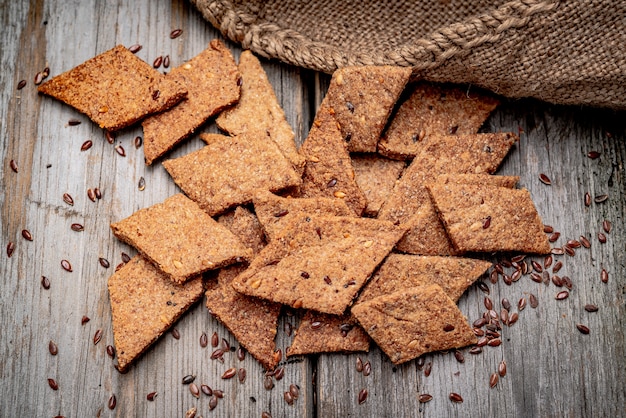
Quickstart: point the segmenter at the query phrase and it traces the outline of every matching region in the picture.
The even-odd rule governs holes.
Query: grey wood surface
[[[132,146],[133,138],[142,132],[137,127],[119,133],[115,141],[126,149],[126,158],[118,155],[97,126],[67,106],[37,94],[32,78],[47,65],[54,76],[118,44],[143,44],[138,56],[150,63],[159,55],[170,54],[173,67],[198,54],[214,37],[222,38],[186,1],[127,0],[95,2],[30,0],[16,2],[0,0],[0,208],[1,212],[0,297],[0,417],[30,416],[175,417],[196,406],[199,416],[260,416],[263,410],[275,416],[361,417],[466,416],[626,416],[626,348],[625,344],[626,244],[624,229],[626,168],[626,112],[557,106],[525,100],[504,103],[488,121],[486,130],[523,132],[499,173],[521,175],[520,185],[529,189],[545,222],[562,233],[555,247],[583,234],[591,240],[591,249],[579,248],[574,256],[554,256],[565,264],[559,275],[569,275],[574,285],[568,300],[556,301],[557,286],[533,283],[527,276],[509,286],[483,279],[498,310],[503,296],[515,304],[532,292],[539,300],[538,308],[525,307],[517,323],[502,330],[503,345],[485,348],[482,354],[472,355],[464,348],[465,363],[459,363],[452,353],[428,354],[423,361],[433,367],[428,377],[415,361],[395,367],[376,346],[369,353],[322,355],[285,362],[285,377],[270,391],[263,389],[263,369],[248,355],[242,364],[233,355],[226,355],[224,363],[209,359],[212,347],[200,348],[199,336],[216,332],[237,348],[236,340],[209,315],[202,301],[175,325],[181,336],[178,341],[168,333],[125,375],[118,374],[104,348],[113,342],[109,302],[106,283],[123,251],[133,256],[134,250],[115,239],[108,225],[177,192],[177,188],[159,163],[147,168],[143,163],[143,151]],[[262,61],[300,144],[304,138],[329,80],[327,76],[273,62]],[[185,374],[197,374],[196,381],[226,392],[215,410],[209,411],[207,396],[195,399],[180,381]],[[475,284],[458,302],[470,322],[482,315],[484,293]],[[225,369],[244,366],[249,374],[244,384],[219,378]],[[297,316],[282,316],[277,344],[284,351],[290,340],[283,331],[285,321],[297,326]],[[507,364],[507,374],[490,390],[489,377],[503,359]],[[196,136],[169,155],[178,157],[203,146]],[[301,395],[291,407],[282,398],[291,383],[299,385]],[[366,377],[354,369],[357,357],[372,364],[372,374]],[[609,195],[608,201],[584,206],[584,193]],[[87,198],[86,189],[99,186],[104,198],[94,203]],[[613,223],[604,245],[597,238],[605,219]],[[369,391],[367,401],[359,406],[356,396],[363,387]],[[457,391],[465,402],[452,404],[447,395]],[[416,398],[426,392],[433,396],[432,402],[420,404]],[[49,340],[58,344],[58,356],[48,354]],[[598,312],[588,313],[582,308],[589,302],[599,306]],[[169,32],[182,27],[184,35],[172,41]],[[63,203],[63,192],[73,195],[74,207]],[[61,259],[71,261],[73,273],[62,270]],[[85,224],[84,233],[70,230],[73,222]],[[91,341],[97,329],[104,331],[98,346]],[[95,146],[81,153],[81,144],[90,138]],[[577,323],[589,326],[589,336],[577,332]],[[46,291],[40,283],[42,275],[48,277],[52,286]],[[539,172],[551,177],[551,187],[540,182]],[[15,253],[8,259],[6,249],[9,242],[15,243]],[[32,243],[21,237],[23,228],[33,233]],[[118,403],[112,411],[106,404],[113,393]],[[98,257],[109,259],[112,268],[101,268]],[[59,391],[50,389],[47,378],[57,379]],[[602,268],[608,270],[608,284],[599,279]],[[597,160],[586,157],[592,149],[602,154]],[[136,188],[140,177],[146,178],[145,191]],[[159,392],[153,403],[146,400],[147,393]],[[72,117],[84,122],[77,126],[67,126]],[[15,89],[22,78],[28,82],[24,90]],[[10,160],[17,162],[18,173],[11,171]],[[241,49],[227,42],[236,57]],[[210,123],[202,131],[217,131]],[[83,314],[91,320],[81,326]]]

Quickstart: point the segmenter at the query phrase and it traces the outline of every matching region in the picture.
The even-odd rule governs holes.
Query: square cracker
[[[198,276],[189,280],[183,285],[178,285],[174,283],[164,274],[142,256],[138,255],[132,259],[110,277],[108,281],[108,288],[111,305],[113,331],[118,363],[117,367],[120,372],[125,372],[131,364],[155,342],[193,304],[202,297],[203,291],[202,277]]]
[[[149,166],[155,160],[173,148],[178,143],[192,134],[212,116],[238,101],[240,94],[239,80],[240,76],[236,64],[229,50],[219,40],[215,39],[209,43],[209,47],[193,58],[180,66],[175,68],[165,77],[169,80],[173,80],[185,86],[188,91],[187,99],[168,111],[150,117],[143,121],[145,163]]]
[[[321,353],[336,352],[350,352],[369,351],[370,343],[370,338],[351,315],[331,315],[308,310],[301,321],[291,345],[286,352],[287,356]]]
[[[231,135],[239,135],[243,133],[250,133],[264,138],[268,137],[276,143],[281,151],[293,166],[296,171],[301,174],[304,169],[305,159],[298,153],[295,141],[295,133],[287,121],[283,110],[278,102],[273,89],[261,64],[251,51],[247,50],[240,55],[238,68],[241,75],[241,95],[237,104],[221,113],[216,119],[217,126]]]
[[[367,204],[365,196],[356,183],[354,169],[345,142],[342,138],[337,123],[329,112],[325,99],[317,113],[311,129],[307,138],[301,147],[300,152],[306,158],[306,163],[301,191],[301,197],[323,197],[343,199],[350,208],[360,217]]]
[[[390,358],[394,364],[400,364],[418,357],[425,353],[462,347],[476,343],[476,337],[466,319],[456,305],[438,285],[425,285],[405,289],[364,302],[354,306],[352,312],[368,334]]]
[[[455,304],[466,289],[485,273],[492,263],[476,259],[457,257],[427,256],[421,256],[401,254],[390,254],[380,266],[377,271],[361,292],[355,305],[385,294],[390,294],[400,289],[422,285],[435,284],[439,285]]]
[[[153,113],[164,111],[184,99],[187,94],[187,88],[177,80],[173,80],[163,76],[148,64],[137,57],[121,44],[99,55],[70,70],[51,79],[38,87],[39,92],[53,97],[73,107],[86,115],[102,128],[113,131],[127,127]]]
[[[268,241],[271,241],[292,218],[300,214],[305,214],[317,216],[355,216],[353,211],[349,209],[343,200],[332,198],[301,198],[281,197],[268,192],[262,192],[256,194],[253,200],[255,211],[258,218],[263,227]]]
[[[550,254],[550,246],[546,235],[543,231],[543,224],[532,201],[530,194],[527,189],[514,189],[502,187],[468,184],[441,184],[437,183],[427,186],[439,216],[454,247],[459,251],[491,252],[496,251],[506,251],[542,254]]]
[[[348,151],[353,152],[375,152],[380,135],[395,104],[408,81],[412,71],[409,67],[370,65],[372,66],[349,66],[338,69],[333,74],[325,100],[332,114],[339,124],[342,137],[348,144]]]
[[[430,255],[457,255],[462,254],[453,247],[430,199],[418,209],[418,210],[405,225],[410,229],[396,246],[397,251],[413,254]],[[437,177],[435,181],[446,184],[481,184],[513,188],[519,180],[519,176],[500,176],[485,174],[445,174]]]
[[[264,190],[275,191],[301,185],[301,179],[273,141],[267,139],[260,141],[245,134],[233,137],[216,134],[202,134],[201,137],[207,144],[204,148],[181,157],[164,161],[163,165],[180,188],[203,209],[211,216],[218,215],[233,206],[250,203],[256,192]]]
[[[239,206],[234,209],[218,217],[217,221],[233,233],[242,243],[246,247],[252,250],[253,254],[257,254],[267,243],[264,236],[263,228],[257,216],[244,206]]]
[[[391,158],[402,159],[411,159],[420,153],[422,140],[432,135],[471,134],[476,133],[499,103],[498,99],[483,92],[470,92],[465,88],[420,82],[415,84],[410,87],[408,98],[402,102],[397,111],[392,117],[388,127],[378,145],[378,152]]]
[[[231,264],[242,258],[250,258],[251,250],[245,248],[239,240],[226,228],[215,221],[195,203],[182,194],[177,194],[167,199],[162,203],[143,209],[116,223],[111,224],[111,228],[116,237],[134,247],[177,283],[182,283],[199,274]]]
[[[351,157],[354,170],[356,183],[365,195],[367,205],[363,214],[370,217],[376,217],[380,208],[392,190],[405,167],[404,161],[396,161],[372,154],[353,154]]]
[[[298,308],[310,309],[332,314],[343,314],[376,267],[384,258],[405,231],[388,222],[371,219],[346,217],[316,217],[305,215],[300,215],[289,222],[277,237],[270,242],[251,263],[250,267],[233,282],[235,290],[248,295],[260,297]]]

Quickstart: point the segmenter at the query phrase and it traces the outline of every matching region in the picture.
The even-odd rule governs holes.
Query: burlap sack
[[[434,81],[474,84],[509,97],[533,97],[554,103],[626,108],[626,1],[615,0],[519,0],[507,2],[500,0],[270,0],[191,0],[207,19],[228,38],[260,55],[315,70],[330,72],[341,66],[360,64],[393,64],[414,67],[414,76]]]

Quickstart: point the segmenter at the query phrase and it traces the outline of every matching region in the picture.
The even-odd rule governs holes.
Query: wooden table
[[[529,189],[545,222],[561,233],[555,247],[583,235],[590,239],[591,249],[577,248],[574,256],[554,256],[565,264],[559,275],[569,275],[574,285],[568,300],[556,301],[557,286],[535,283],[527,276],[509,286],[483,279],[498,310],[503,296],[516,305],[519,298],[537,295],[539,306],[521,311],[518,323],[503,330],[501,347],[486,347],[480,356],[463,349],[465,361],[461,364],[451,352],[425,355],[425,363],[433,368],[428,377],[414,360],[396,368],[376,346],[369,353],[321,355],[290,360],[285,364],[285,377],[270,391],[263,389],[263,369],[249,356],[242,362],[227,354],[224,363],[210,359],[211,347],[200,348],[199,335],[217,333],[236,347],[238,342],[199,303],[176,324],[181,339],[165,334],[126,375],[118,374],[104,348],[113,342],[107,280],[125,252],[133,256],[134,250],[116,240],[108,225],[177,192],[177,188],[160,164],[148,167],[143,164],[143,150],[132,145],[141,128],[126,129],[115,138],[126,150],[126,157],[119,156],[98,127],[66,105],[36,93],[33,76],[48,65],[52,77],[118,44],[143,44],[137,56],[151,63],[158,55],[170,54],[173,67],[198,54],[218,33],[185,1],[77,2],[33,0],[1,3],[0,12],[0,114],[1,206],[0,305],[2,328],[0,335],[0,417],[182,416],[194,405],[201,416],[259,416],[266,410],[274,417],[291,416],[345,417],[484,416],[626,416],[626,347],[625,343],[626,243],[624,230],[626,171],[626,113],[608,110],[555,106],[530,100],[505,102],[488,121],[487,130],[521,132],[521,138],[504,163],[499,173],[521,175],[520,185]],[[305,138],[330,77],[276,62],[262,61],[300,144]],[[209,411],[209,397],[194,398],[181,380],[186,374],[197,374],[196,383],[205,383],[226,393],[215,410]],[[482,315],[484,293],[474,284],[458,302],[470,322]],[[244,384],[219,378],[225,369],[245,366],[248,377]],[[286,322],[297,325],[297,317],[283,316],[276,345],[284,350],[290,341],[283,330]],[[196,136],[169,155],[182,156],[203,146]],[[489,388],[489,378],[503,359],[508,371],[493,389]],[[291,383],[300,385],[300,396],[291,407],[282,398]],[[358,357],[372,364],[371,376],[356,372],[355,363]],[[604,245],[597,240],[604,219],[613,225]],[[95,203],[88,199],[85,190],[99,186],[103,198]],[[583,204],[586,191],[592,196],[608,194],[606,202]],[[370,392],[366,402],[359,406],[356,396],[363,387]],[[465,402],[455,404],[448,399],[450,392],[460,393]],[[173,28],[183,28],[183,36],[173,40],[168,36]],[[58,346],[58,355],[52,357],[47,348],[52,339]],[[421,405],[417,395],[428,392],[434,399]],[[85,224],[85,232],[72,232],[71,223]],[[596,304],[600,309],[593,314],[584,310],[585,304]],[[539,181],[539,172],[553,180],[551,187]],[[93,148],[81,153],[81,144],[91,138]],[[73,195],[74,206],[63,203],[64,192]],[[62,258],[71,261],[72,273],[61,268]],[[581,322],[591,331],[585,336],[575,326]],[[95,331],[102,330],[102,342],[93,345]],[[111,269],[102,268],[97,258],[109,259]],[[107,404],[114,393],[118,405],[111,411]],[[50,279],[49,291],[41,287],[42,275]],[[5,250],[10,241],[16,249],[9,259]],[[58,392],[49,387],[47,378],[58,381]],[[21,237],[24,229],[31,231],[32,243]],[[608,271],[608,284],[601,281],[601,269]],[[82,124],[68,127],[68,119],[80,119]],[[587,158],[588,151],[600,152],[599,159]],[[145,177],[145,191],[136,187],[140,178]],[[21,91],[15,87],[22,78],[28,83]],[[147,393],[159,392],[153,402],[146,400]],[[241,49],[227,42],[237,58]],[[201,130],[217,132],[212,123]],[[91,321],[81,326],[81,317],[88,316]],[[17,174],[10,167],[11,159],[17,164]]]

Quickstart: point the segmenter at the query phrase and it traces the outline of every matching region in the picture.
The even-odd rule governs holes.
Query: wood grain
[[[142,132],[137,127],[118,132],[115,141],[126,149],[126,157],[120,157],[99,128],[65,105],[37,94],[32,78],[47,65],[54,76],[116,45],[143,44],[138,56],[150,63],[159,55],[169,55],[174,67],[203,50],[211,39],[222,37],[186,2],[117,1],[96,3],[32,0],[28,2],[4,2],[0,10],[0,110],[1,212],[0,241],[0,316],[3,326],[0,338],[1,416],[182,416],[194,405],[201,416],[260,416],[264,410],[275,416],[340,417],[349,416],[405,417],[424,416],[620,416],[626,408],[626,339],[626,246],[624,226],[626,211],[626,113],[607,110],[556,106],[525,100],[506,102],[490,117],[485,130],[521,132],[521,138],[498,173],[521,176],[520,187],[528,187],[544,220],[562,234],[556,247],[583,234],[592,242],[591,249],[579,248],[574,256],[554,256],[565,265],[558,275],[571,277],[573,287],[567,300],[556,301],[557,286],[534,283],[526,276],[509,286],[483,278],[499,311],[504,296],[513,304],[532,293],[540,299],[538,308],[526,307],[517,323],[502,330],[503,344],[473,356],[463,348],[465,361],[459,364],[452,352],[426,355],[424,361],[433,367],[428,378],[414,361],[395,367],[375,345],[369,353],[299,357],[283,361],[285,375],[270,392],[263,388],[263,368],[249,355],[240,363],[233,352],[224,356],[224,363],[209,358],[213,347],[200,348],[199,335],[216,333],[236,348],[238,343],[208,312],[202,301],[175,325],[181,336],[178,341],[168,333],[125,375],[118,374],[105,350],[113,340],[106,282],[124,252],[134,256],[135,251],[113,237],[108,225],[179,191],[159,163],[147,168],[143,163],[143,150],[134,148],[132,140]],[[328,76],[274,62],[262,61],[300,145],[306,136],[316,110],[328,86]],[[215,410],[209,411],[209,397],[194,398],[181,380],[186,374],[197,374],[196,381],[226,392]],[[482,315],[485,293],[473,285],[458,303],[470,322]],[[282,316],[276,345],[284,351],[291,340],[284,331],[286,321],[296,328],[299,314]],[[248,370],[245,383],[220,378],[229,366]],[[177,158],[203,146],[195,136],[169,155]],[[291,407],[283,401],[283,394],[293,382],[300,387],[300,396]],[[489,389],[489,377],[505,359],[508,371],[493,389]],[[584,206],[584,193],[609,195],[608,201]],[[613,224],[605,245],[596,239],[605,218]],[[371,376],[356,372],[356,357],[372,362]],[[102,201],[90,202],[85,191],[96,186],[103,191]],[[47,350],[50,339],[59,346],[59,355],[51,356]],[[447,398],[452,391],[462,395],[464,403],[453,403]],[[367,401],[359,406],[357,396],[362,388],[368,389]],[[16,244],[15,254],[8,259],[5,248],[10,241]],[[45,291],[40,283],[42,274],[50,278],[51,288]],[[418,394],[431,393],[433,400],[420,405]],[[95,346],[91,340],[98,329],[103,331],[102,341]],[[172,41],[169,32],[182,27],[184,35]],[[584,311],[587,302],[600,306],[596,314]],[[584,335],[575,328],[579,322],[589,327],[590,335]],[[62,258],[71,261],[72,273],[61,269]],[[539,181],[539,172],[551,177],[551,187]],[[74,206],[63,203],[63,192],[73,195]],[[46,379],[56,378],[60,390],[52,391]],[[113,393],[118,401],[111,412],[106,404]],[[31,243],[20,237],[24,228],[35,238]],[[86,139],[94,141],[91,150],[79,151]],[[70,224],[83,223],[86,231],[73,232]],[[98,262],[99,256],[108,259],[112,267],[105,269]],[[610,281],[602,284],[599,272],[607,269]],[[597,160],[586,157],[591,149],[602,153]],[[139,192],[136,183],[144,176],[146,189]],[[159,392],[153,403],[146,400],[147,393]],[[12,159],[19,165],[18,174],[8,167]],[[81,119],[81,125],[67,126],[68,119]],[[28,82],[24,90],[15,89],[22,78]],[[226,41],[237,58],[241,49]],[[202,131],[218,132],[211,122]],[[81,326],[83,314],[91,320]]]

